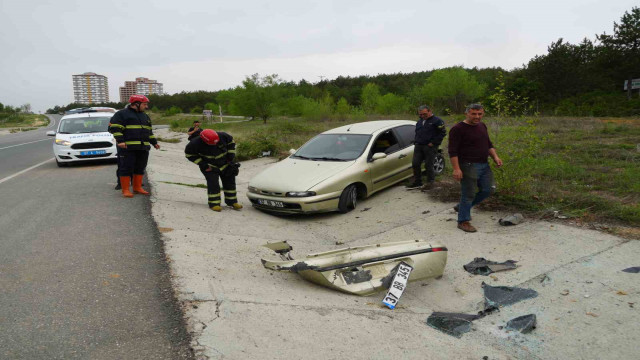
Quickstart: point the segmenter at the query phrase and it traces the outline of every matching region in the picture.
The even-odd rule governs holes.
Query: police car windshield
[[[65,119],[61,121],[58,133],[64,133],[73,134],[84,133],[107,132],[110,119],[110,117],[84,117],[80,118]]]
[[[318,161],[349,161],[358,158],[364,151],[371,137],[370,135],[358,134],[321,134],[312,139],[300,148],[293,156],[295,158]]]

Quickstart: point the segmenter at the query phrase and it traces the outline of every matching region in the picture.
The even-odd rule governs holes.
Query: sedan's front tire
[[[352,184],[345,188],[342,193],[339,200],[338,208],[341,213],[346,213],[356,208],[357,204],[357,186]]]

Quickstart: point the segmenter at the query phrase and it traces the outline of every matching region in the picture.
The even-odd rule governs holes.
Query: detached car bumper
[[[255,208],[271,212],[286,213],[290,214],[301,213],[307,213],[328,212],[337,210],[341,191],[325,194],[308,197],[292,197],[272,196],[251,192],[247,192],[247,196]]]

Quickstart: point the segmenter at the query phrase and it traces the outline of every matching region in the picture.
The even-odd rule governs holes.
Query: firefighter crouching
[[[188,160],[198,165],[207,182],[208,198],[208,204],[211,210],[219,212],[222,210],[221,203],[221,191],[219,183],[219,177],[222,182],[222,192],[224,192],[224,199],[226,204],[236,210],[240,210],[243,206],[238,203],[236,189],[235,178],[238,174],[240,164],[234,162],[235,156],[235,143],[231,135],[224,132],[216,132],[210,129],[205,129],[200,134],[200,136],[193,139],[188,143],[185,149],[185,153]]]
[[[124,109],[117,112],[111,119],[109,127],[109,131],[115,138],[118,147],[120,151],[119,174],[122,191],[123,196],[129,198],[134,196],[129,188],[131,184],[131,175],[133,178],[133,192],[145,195],[150,194],[142,188],[142,182],[148,159],[150,147],[152,144],[156,149],[160,148],[153,133],[150,118],[144,111],[148,109],[149,101],[147,97],[142,95],[132,95],[129,100],[129,105]]]

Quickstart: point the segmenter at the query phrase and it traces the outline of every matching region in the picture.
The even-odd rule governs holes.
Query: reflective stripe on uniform
[[[209,204],[221,204],[221,200],[211,200],[213,201],[208,201]]]
[[[152,145],[148,142],[143,142],[144,145]]]
[[[151,135],[150,134],[149,139],[155,139],[155,135]]]
[[[224,189],[222,190],[226,193],[235,193],[238,191],[234,190],[228,190]]]
[[[195,164],[199,164],[202,160],[202,158],[199,158],[193,161]]]
[[[151,126],[143,125],[141,126],[143,129],[152,130],[152,127]]]
[[[199,153],[200,156],[211,159],[218,159],[224,157],[226,154],[226,152],[218,155],[207,155]]]
[[[125,144],[128,145],[140,145],[143,143],[140,141],[126,141]]]
[[[236,151],[237,150],[228,150],[228,153],[234,153],[235,155]]]
[[[116,127],[124,129],[126,127],[120,124],[116,124],[112,123],[111,125],[110,123],[110,127]]]
[[[125,129],[142,129],[143,126],[141,125],[126,125]]]
[[[115,137],[116,136],[123,136],[123,133],[118,132],[111,134]]]
[[[221,195],[221,193],[216,193],[218,194],[208,194],[208,197],[211,198],[216,197],[220,197]]]

